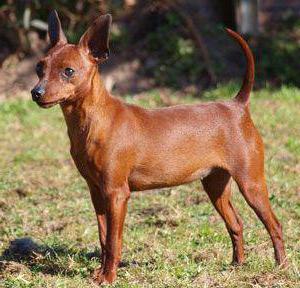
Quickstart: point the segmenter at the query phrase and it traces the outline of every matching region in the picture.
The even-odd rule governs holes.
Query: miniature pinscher
[[[279,265],[286,264],[286,258],[281,226],[271,208],[264,173],[264,147],[262,139],[251,119],[249,105],[249,98],[254,82],[254,61],[252,53],[245,40],[238,33],[226,28],[228,34],[240,45],[247,60],[247,69],[241,89],[232,100],[192,105],[184,105],[155,109],[146,109],[126,103],[114,97],[107,92],[99,74],[98,65],[109,58],[109,33],[112,19],[110,15],[103,15],[97,18],[81,38],[77,45],[69,44],[63,32],[57,13],[53,10],[49,17],[49,35],[51,47],[46,56],[37,63],[36,72],[40,80],[31,92],[33,100],[41,107],[48,108],[60,103],[68,129],[71,147],[70,152],[79,171],[88,184],[98,223],[100,243],[102,248],[101,261],[102,265],[94,271],[93,278],[96,283],[112,283],[116,277],[116,273],[121,257],[122,235],[128,200],[132,191],[136,191],[175,186],[201,179],[204,188],[214,206],[223,219],[232,241],[233,249],[233,263],[240,264],[244,262],[243,233],[242,221],[231,201],[231,185],[232,179],[237,183],[240,191],[265,226],[271,237],[275,252],[275,259]]]

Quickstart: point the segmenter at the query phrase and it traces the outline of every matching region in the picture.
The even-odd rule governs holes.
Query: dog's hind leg
[[[271,239],[273,243],[275,254],[275,258],[278,265],[286,264],[286,258],[284,246],[283,236],[281,224],[279,222],[273,212],[269,201],[267,188],[263,172],[257,173],[258,168],[264,166],[257,163],[256,168],[257,168],[253,173],[253,169],[247,173],[247,169],[239,169],[235,176],[233,176],[238,185],[241,192],[245,198],[250,207],[252,208],[263,223],[267,230],[270,235]]]
[[[231,177],[229,173],[221,168],[217,168],[212,171],[209,175],[202,180],[202,184],[210,199],[216,209],[223,219],[232,241],[233,249],[233,264],[242,264],[244,261],[243,234],[243,227],[242,220],[232,205],[230,200],[231,196]]]

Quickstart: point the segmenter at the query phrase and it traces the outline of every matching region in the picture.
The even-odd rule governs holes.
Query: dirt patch
[[[184,205],[186,207],[192,206],[195,205],[199,205],[200,203],[207,202],[209,201],[207,196],[206,195],[202,193],[203,194],[195,195],[189,195],[185,198]]]
[[[68,222],[66,221],[61,220],[59,221],[53,221],[49,223],[46,227],[46,230],[48,234],[50,234],[56,231],[60,232],[61,231],[68,225]]]
[[[13,192],[17,194],[19,197],[19,198],[23,198],[27,196],[28,196],[28,191],[25,190],[21,188],[16,188],[18,189],[14,189]]]
[[[155,221],[154,221],[153,225],[154,225],[159,228],[161,228],[165,226],[167,226],[173,228],[178,227],[179,225],[179,221],[175,219],[165,218],[167,219],[158,219]]]
[[[4,273],[9,274],[18,274],[25,270],[29,270],[26,266],[20,263],[13,261],[0,261],[0,280],[3,274],[4,276]]]
[[[152,207],[148,207],[140,210],[137,214],[141,216],[157,216],[158,214],[163,215],[168,215],[169,213],[169,211],[167,207],[160,205],[153,205]]]
[[[38,58],[37,56],[30,57],[23,60],[19,61],[15,55],[13,55],[6,59],[0,71],[0,101],[2,101],[11,98],[17,98],[30,99],[30,91],[35,84],[37,79],[34,68]]]

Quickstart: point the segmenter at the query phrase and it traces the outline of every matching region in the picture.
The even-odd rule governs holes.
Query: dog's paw
[[[91,279],[93,283],[98,285],[105,284],[111,284],[116,278],[116,273],[104,273],[102,268],[100,267],[95,269],[91,278],[93,279]]]

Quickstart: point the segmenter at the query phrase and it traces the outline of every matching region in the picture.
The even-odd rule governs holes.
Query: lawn
[[[289,264],[288,269],[278,269],[274,264],[273,249],[267,232],[234,186],[234,202],[244,221],[244,234],[247,262],[239,268],[230,266],[232,251],[230,239],[222,221],[210,203],[199,181],[188,185],[154,191],[133,193],[129,205],[124,236],[123,257],[117,281],[112,287],[300,287],[300,111],[300,89],[284,87],[278,89],[268,88],[254,92],[251,98],[251,108],[254,121],[263,136],[266,148],[266,171],[272,206],[283,226]],[[44,111],[28,100],[11,100],[0,104],[0,276],[0,287],[93,287],[89,281],[89,275],[98,264],[99,247],[96,220],[86,185],[79,175],[69,155],[69,142],[64,121],[59,107]],[[201,101],[231,97],[237,90],[237,85],[229,84],[204,93]],[[157,91],[150,91],[145,98],[126,97],[126,101],[149,107],[162,105]],[[194,102],[200,100],[189,97],[173,99],[182,102]]]

